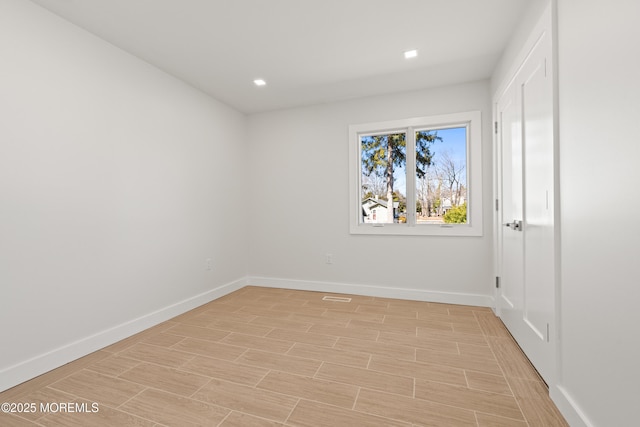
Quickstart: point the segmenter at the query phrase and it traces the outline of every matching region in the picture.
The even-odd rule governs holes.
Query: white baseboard
[[[0,371],[0,392],[8,389],[49,371],[121,340],[223,296],[247,285],[247,278],[242,278],[223,285],[134,319],[60,347],[47,353],[41,354],[18,364],[11,366]]]
[[[301,290],[380,297],[386,298],[403,299],[443,303],[489,307],[493,307],[494,301],[492,295],[435,291],[407,288],[341,283],[274,278],[250,276],[247,284],[255,286]]]
[[[571,396],[569,392],[561,386],[557,385],[554,387],[550,387],[550,397],[571,427],[595,427],[594,423],[591,423],[586,415],[577,404]]]

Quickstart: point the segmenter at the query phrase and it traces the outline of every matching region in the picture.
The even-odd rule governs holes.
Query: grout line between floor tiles
[[[297,342],[293,342],[293,343],[289,349],[284,353],[282,353],[282,354],[294,357],[298,357],[290,354],[290,353],[294,348],[296,346]],[[242,353],[246,353],[246,351]],[[238,356],[241,357],[242,355]]]
[[[355,409],[362,387],[358,387],[358,389],[355,397],[354,402],[351,409],[355,411]]]
[[[193,361],[197,356],[196,354],[190,353],[186,353],[192,356],[191,357],[191,358],[181,363],[176,367],[174,368],[178,369],[181,368],[187,364],[188,363]]]
[[[499,418],[503,418],[506,420],[512,420],[520,423],[524,423],[529,427],[536,427],[537,425],[536,426],[532,426],[531,424],[522,411],[521,412],[523,416],[524,420],[522,419],[517,419],[503,415],[477,410],[478,411],[473,411],[479,414],[484,414],[497,417]]]
[[[231,414],[232,414],[233,410],[230,410],[226,416],[218,423],[216,427],[220,427]]]
[[[200,377],[208,380],[207,383],[214,378],[207,375],[197,373],[184,369],[183,370],[184,363],[178,367],[163,365],[155,362],[139,361],[139,363],[133,367],[126,370],[116,376],[112,376],[97,372],[98,374],[106,376],[133,384],[136,384],[144,387],[157,389],[159,390],[166,391],[166,390],[157,388],[149,385],[129,380],[120,376],[143,364],[151,365],[154,366],[179,372],[185,374]],[[215,360],[221,360],[220,358]],[[201,388],[203,387],[199,387],[198,390]],[[187,361],[190,362],[191,360]]]
[[[332,348],[335,349],[340,339],[340,337],[337,337],[336,341],[335,341],[331,347],[328,348]],[[310,345],[312,345],[311,343]]]
[[[288,415],[283,422],[283,424],[286,424],[293,413],[302,399],[303,398],[298,398],[297,402],[296,403],[291,410]]]
[[[411,425],[416,425],[415,423],[397,418],[393,418],[388,416],[381,415],[370,412],[367,412],[356,409],[352,409],[353,412],[360,414],[385,420],[392,420],[398,422],[402,424]],[[344,410],[346,408],[338,406],[334,404],[326,403],[313,400],[308,401],[323,403],[321,404]],[[391,394],[407,398],[406,396],[394,394],[395,393],[386,393]],[[376,391],[378,390],[368,389],[371,390]]]
[[[185,395],[181,394],[165,389],[150,386],[146,386],[148,390],[153,390],[168,394],[181,398],[195,400],[210,405],[221,406],[214,403],[209,402],[197,399],[193,397],[197,392],[195,392],[190,395]],[[204,385],[199,388],[200,389],[210,383],[210,382],[216,378],[210,378],[210,380]],[[142,392],[138,393],[139,394],[147,390],[143,390]],[[233,384],[238,384],[237,382]],[[226,381],[229,382],[231,381]]]
[[[257,381],[255,385],[252,387],[255,389],[257,389],[259,384],[274,370],[270,369],[267,369],[267,372],[261,377],[259,381]]]
[[[528,427],[530,425],[528,420],[512,388],[510,383],[507,379],[507,377],[502,365],[498,360],[494,351],[493,347],[489,344],[489,348],[493,354],[497,364],[499,368],[502,373],[502,376],[505,380],[513,398],[514,398],[515,402]],[[466,371],[465,373],[465,379],[466,377]],[[485,339],[486,341],[486,336]]]
[[[529,426],[529,421],[526,416],[519,401],[511,386],[510,382],[506,379],[506,376],[503,371],[503,376],[510,390],[518,408],[528,426]],[[499,365],[502,370],[502,367],[499,363]]]
[[[71,393],[66,392],[66,391],[55,388],[54,385],[55,384],[59,382],[72,376],[73,375],[78,373],[87,368],[86,366],[81,367],[83,368],[74,371],[65,376],[58,379],[50,383],[44,385],[37,390],[41,390],[44,388],[49,387],[56,390],[72,395]],[[94,372],[96,371],[92,371],[90,372]]]
[[[311,378],[314,379],[318,379],[317,376],[319,373],[322,367],[324,366],[325,362],[326,361],[321,361],[321,363],[319,367],[316,370],[314,374]]]
[[[130,368],[128,368],[122,372],[112,376],[98,371],[93,371],[100,374],[112,377],[113,378],[123,379],[124,378],[120,378],[120,376],[136,368],[144,363],[148,363],[149,362],[139,361],[136,359],[130,359],[138,362],[138,363]],[[153,363],[149,363],[157,366],[161,366],[165,367],[167,366],[160,365]],[[87,367],[88,370],[91,367]]]
[[[423,398],[415,398],[415,400],[429,402],[433,404],[444,406],[451,408],[454,408],[465,411],[474,413],[477,411],[471,409],[460,406],[457,406],[452,404],[444,403],[437,401],[427,399]],[[513,418],[505,417],[502,415],[490,412],[481,412],[483,413],[494,416],[516,420]],[[523,414],[521,410],[521,414],[523,415],[523,419],[526,420],[526,419]]]
[[[177,350],[173,347],[180,343],[186,340],[189,337],[181,337],[183,338],[179,341],[173,344],[166,348],[172,349],[178,351],[180,350]],[[180,335],[175,335],[178,336],[182,336]]]
[[[121,410],[121,407],[130,401],[144,392],[148,390],[153,387],[146,386],[142,386],[146,388],[144,388],[140,391],[125,401],[115,407],[114,409]]]
[[[133,417],[138,418],[142,420],[148,421],[152,423],[154,427],[160,425],[162,426],[167,425],[143,416],[138,414],[135,414],[126,410],[127,409],[122,409],[118,407],[119,408],[112,408],[115,410],[124,413],[122,414],[127,414],[132,416]],[[153,390],[157,390],[159,389],[155,389]],[[160,390],[163,391],[165,390]],[[183,397],[185,396],[180,396]]]
[[[479,419],[478,418],[477,411],[473,411],[474,416],[476,423],[477,427],[480,427]]]
[[[40,418],[36,421],[31,421],[36,425],[40,427],[47,427],[47,425],[45,424],[40,423],[39,421],[49,421],[48,417],[53,414],[48,414]],[[144,419],[145,418],[139,417],[140,418]]]

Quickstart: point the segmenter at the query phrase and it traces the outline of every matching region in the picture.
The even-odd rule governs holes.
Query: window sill
[[[479,237],[483,235],[482,227],[473,227],[469,224],[435,224],[411,226],[404,224],[362,224],[350,227],[350,234],[377,235],[392,235],[415,236],[437,236],[470,237]]]

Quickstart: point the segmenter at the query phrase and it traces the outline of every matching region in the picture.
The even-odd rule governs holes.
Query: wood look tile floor
[[[36,413],[0,413],[0,426],[292,426],[416,426],[535,427],[568,426],[550,399],[545,386],[497,317],[487,308],[347,295],[351,302],[324,301],[325,293],[252,287],[249,286],[1,393],[0,402],[36,403]],[[40,411],[40,403],[98,404],[98,413]]]

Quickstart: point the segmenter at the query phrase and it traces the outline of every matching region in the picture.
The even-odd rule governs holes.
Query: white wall
[[[0,222],[0,390],[27,379],[216,296],[215,290],[246,276],[246,227],[242,208],[246,199],[245,185],[246,117],[27,1],[0,0]],[[205,271],[205,258],[213,259],[213,271]]]
[[[253,283],[288,285],[285,281],[263,280],[269,278],[316,282],[306,284],[310,288],[348,292],[368,292],[398,297],[439,298],[452,302],[463,301],[457,297],[471,296],[467,301],[490,304],[492,288],[491,253],[492,238],[491,211],[491,115],[489,81],[483,81],[429,90],[382,96],[249,116],[249,168],[252,174],[249,193],[250,225],[249,273]],[[481,109],[483,122],[484,202],[484,237],[440,237],[349,235],[348,125],[353,124],[459,112]],[[333,254],[334,264],[325,264],[325,253]],[[291,282],[292,286],[305,286],[300,282]],[[346,285],[368,285],[360,288]]]
[[[561,205],[561,325],[561,387],[562,397],[573,400],[575,407],[583,413],[586,424],[605,427],[637,425],[640,396],[640,312],[639,308],[640,296],[640,223],[637,219],[640,211],[640,141],[640,84],[639,27],[640,3],[636,0],[601,1],[595,0],[558,0],[560,159]]]

